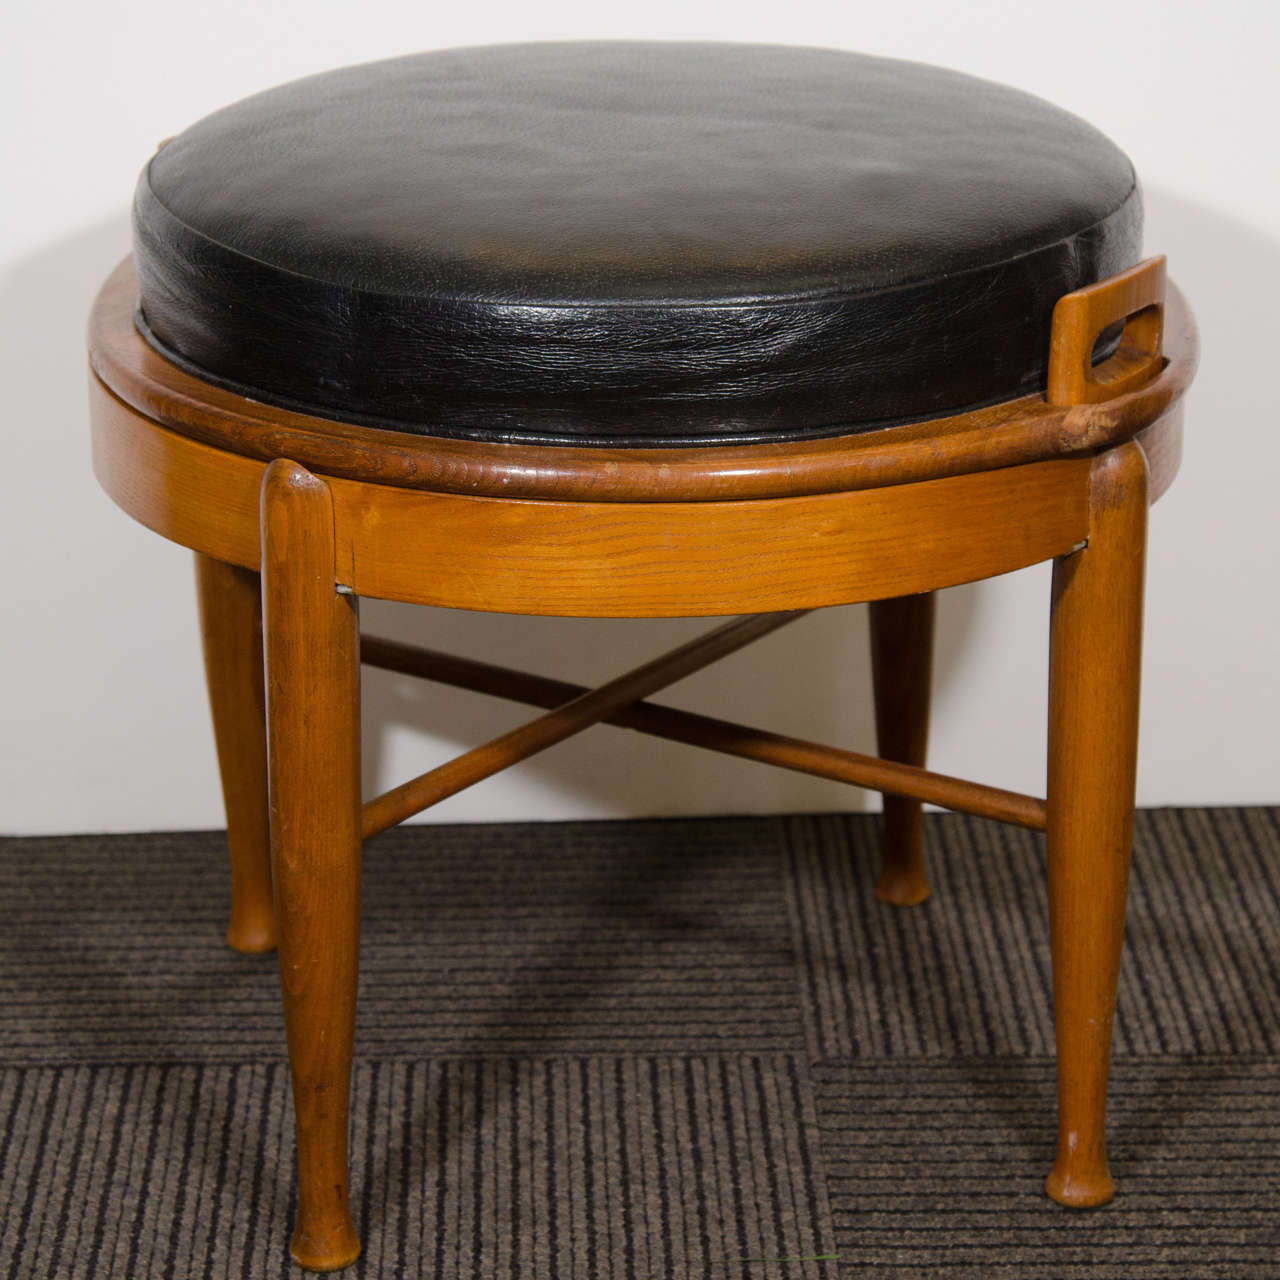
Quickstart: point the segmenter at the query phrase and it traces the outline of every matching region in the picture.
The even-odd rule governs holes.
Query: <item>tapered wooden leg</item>
[[[1082,1207],[1104,1203],[1115,1193],[1105,1151],[1105,1106],[1113,1016],[1123,936],[1134,807],[1148,470],[1141,449],[1132,442],[1097,458],[1092,474],[1090,535],[1087,547],[1054,563],[1050,658],[1048,808],[1049,897],[1058,1070],[1059,1132],[1057,1158],[1046,1184],[1048,1195],[1063,1204]]]
[[[886,759],[921,767],[925,764],[930,700],[935,608],[934,594],[927,593],[872,602],[870,609],[871,648],[878,751]],[[922,806],[919,800],[885,794],[883,801],[883,855],[881,875],[874,891],[881,900],[898,905],[914,905],[926,899],[930,891],[923,858],[922,839]]]
[[[231,877],[231,910],[225,937],[229,945],[242,952],[267,952],[276,944],[271,878],[267,782],[267,759],[261,623],[261,587],[258,573],[196,553],[195,560],[198,603],[208,689],[225,806]]]
[[[278,459],[268,467],[262,487],[262,572],[270,775],[270,823],[281,980],[297,1128],[299,1205],[290,1252],[301,1266],[320,1271],[342,1268],[359,1255],[360,1246],[348,1208],[348,1110],[356,992],[360,886],[359,640],[355,598],[335,591],[332,506],[327,485],[295,464]]]

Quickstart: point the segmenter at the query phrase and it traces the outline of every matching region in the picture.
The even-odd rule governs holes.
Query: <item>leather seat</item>
[[[1140,258],[1141,198],[1129,160],[1090,125],[1030,95],[943,69],[823,49],[705,44],[581,43],[501,46],[427,53],[321,74],[257,95],[211,115],[163,146],[141,176],[135,203],[135,252],[142,294],[137,324],[150,343],[202,378],[284,408],[420,434],[531,442],[642,446],[781,440],[849,433],[950,413],[1043,389],[1051,310],[1060,295],[1130,267]]]

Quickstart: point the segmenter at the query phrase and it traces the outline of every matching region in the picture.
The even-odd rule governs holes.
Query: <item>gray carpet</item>
[[[366,1248],[351,1277],[531,1280],[789,1280],[796,1277],[1280,1277],[1280,814],[1274,809],[1186,810],[1140,814],[1112,1088],[1112,1162],[1121,1194],[1106,1208],[1078,1214],[1051,1204],[1039,1190],[1053,1150],[1053,1068],[1041,837],[960,816],[927,819],[934,898],[918,909],[890,910],[871,895],[878,821],[858,816],[399,829],[368,845],[353,1136],[353,1200]],[[0,1278],[301,1276],[286,1258],[292,1190],[291,1122],[273,960],[234,955],[219,942],[226,886],[220,833],[6,840],[0,847],[6,922],[0,947]]]

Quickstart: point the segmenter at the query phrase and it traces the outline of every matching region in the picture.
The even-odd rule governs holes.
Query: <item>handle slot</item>
[[[1165,364],[1162,350],[1166,273],[1166,259],[1162,256],[1146,260],[1121,274],[1063,296],[1054,307],[1051,329],[1047,392],[1048,403],[1059,405],[1097,403],[1134,390],[1158,374]],[[1124,325],[1116,351],[1095,367],[1091,357],[1102,332],[1123,320]]]

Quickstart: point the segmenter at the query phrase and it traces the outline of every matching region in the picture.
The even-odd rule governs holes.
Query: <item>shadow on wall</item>
[[[5,390],[3,534],[6,602],[13,611],[0,685],[5,732],[0,734],[0,807],[6,832],[130,830],[214,824],[219,809],[188,802],[208,785],[211,800],[217,796],[208,743],[194,738],[184,714],[196,669],[185,658],[193,628],[190,576],[180,554],[119,513],[92,476],[87,412],[85,334],[90,305],[103,279],[129,249],[128,214],[123,210],[0,263],[0,383]]]
[[[1276,431],[1272,371],[1280,344],[1280,316],[1273,301],[1280,291],[1280,224],[1274,207],[1258,209],[1256,222],[1243,222],[1164,186],[1147,186],[1147,247],[1169,257],[1170,270],[1194,309],[1201,332],[1202,360],[1196,383],[1189,393],[1183,467],[1177,481],[1154,510],[1151,528],[1139,799],[1141,804],[1256,803],[1275,800],[1277,763],[1275,725],[1280,716],[1280,683],[1276,678],[1277,637],[1280,633],[1280,595],[1274,590],[1276,549],[1280,536],[1274,488],[1280,477],[1280,438]]]
[[[1238,220],[1159,185],[1145,187],[1147,252],[1168,254],[1170,274],[1190,300],[1201,332],[1202,362],[1190,395],[1185,455],[1200,465],[1217,466],[1234,474],[1240,487],[1257,489],[1263,477],[1240,465],[1240,455],[1208,447],[1222,441],[1224,431],[1236,431],[1235,443],[1265,447],[1276,437],[1273,431],[1260,432],[1254,423],[1274,416],[1268,371],[1280,342],[1280,312],[1270,303],[1280,288],[1280,227],[1269,232],[1260,226]],[[1185,469],[1169,495],[1174,499],[1199,483],[1199,471]],[[1232,510],[1231,518],[1250,514]],[[1273,521],[1269,510],[1257,514]],[[1263,210],[1274,220],[1274,210]]]
[[[130,235],[128,213],[124,211],[11,262],[0,278],[0,367],[4,380],[7,412],[30,424],[32,454],[48,463],[49,442],[65,443],[68,453],[62,457],[89,465],[87,448],[70,451],[88,441],[85,389],[85,338],[89,308],[103,279],[129,249]],[[10,433],[6,448],[22,442]]]

